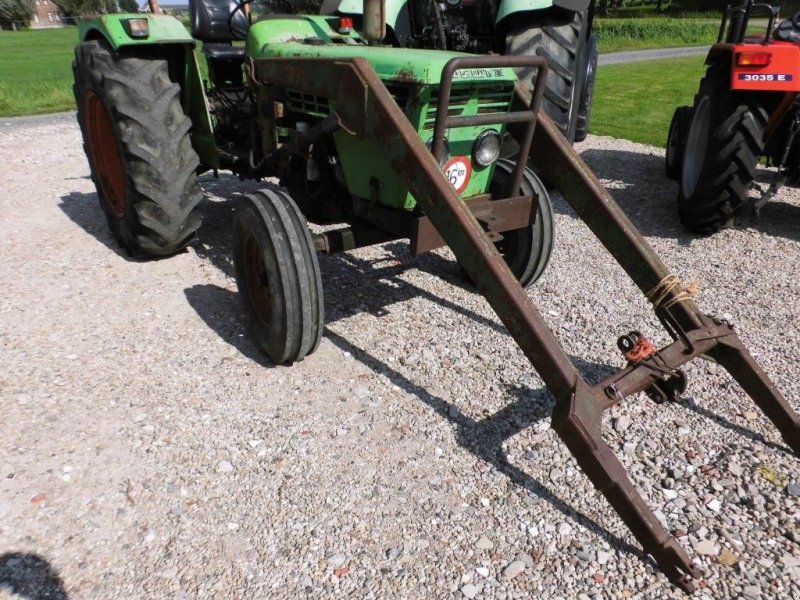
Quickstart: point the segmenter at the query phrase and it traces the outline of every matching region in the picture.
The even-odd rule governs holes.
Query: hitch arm
[[[605,383],[617,385],[618,392],[611,403],[603,385],[592,387],[583,379],[468,207],[462,202],[413,127],[365,59],[282,59],[260,59],[248,65],[253,79],[335,99],[341,126],[358,137],[370,136],[380,142],[393,169],[401,174],[421,208],[462,264],[556,399],[551,425],[575,457],[579,465],[671,581],[688,592],[694,589],[691,579],[701,575],[677,540],[664,529],[629,479],[624,467],[601,436],[602,414],[613,403],[652,384],[654,371],[647,363],[669,370],[701,355],[712,357],[729,370],[778,428],[794,451],[800,453],[800,419],[749,355],[730,326],[702,314],[607,191],[546,115],[539,113],[531,153],[543,178],[560,189],[579,215],[648,298],[675,342],[636,366],[627,367]],[[518,84],[515,103],[524,110],[531,107],[530,95]],[[509,126],[512,135],[524,141],[525,128],[520,124]]]

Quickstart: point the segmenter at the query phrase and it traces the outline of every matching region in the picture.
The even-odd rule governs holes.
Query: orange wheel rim
[[[272,296],[267,276],[265,263],[262,252],[255,237],[249,232],[243,237],[241,249],[244,269],[244,276],[248,297],[254,313],[260,324],[266,328],[271,328],[272,322]]]
[[[87,131],[90,158],[98,180],[101,199],[116,217],[120,218],[125,215],[127,203],[125,187],[125,174],[122,160],[108,113],[96,92],[89,90],[86,95],[84,101],[85,123]]]

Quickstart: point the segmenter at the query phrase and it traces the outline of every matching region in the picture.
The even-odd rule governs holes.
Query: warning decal
[[[471,175],[471,166],[470,159],[465,156],[458,156],[450,159],[444,167],[444,173],[457,192],[461,193],[465,190],[469,182]]]

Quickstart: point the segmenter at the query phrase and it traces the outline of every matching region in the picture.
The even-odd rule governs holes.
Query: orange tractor
[[[686,228],[696,233],[709,234],[731,224],[748,199],[753,188],[758,163],[762,158],[777,170],[770,184],[754,203],[756,213],[774,196],[782,185],[800,185],[800,147],[797,142],[800,129],[800,1],[784,2],[781,7],[750,1],[727,9],[722,20],[718,42],[710,48],[706,61],[707,69],[692,106],[682,106],[675,111],[668,137],[666,160],[666,176],[679,181],[678,199],[680,219]],[[766,19],[766,34],[751,38],[748,30],[753,23],[761,23]],[[793,15],[781,22],[780,15]]]

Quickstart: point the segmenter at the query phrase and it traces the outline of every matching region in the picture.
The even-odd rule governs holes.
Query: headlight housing
[[[499,133],[493,129],[489,129],[482,132],[474,142],[472,150],[472,158],[474,163],[479,166],[484,167],[491,165],[499,158],[501,146],[501,139]]]
[[[444,136],[443,143],[444,149],[444,153],[439,165],[441,168],[445,165],[450,158],[450,147],[448,139]],[[433,138],[430,138],[426,143],[427,148],[432,152]]]

